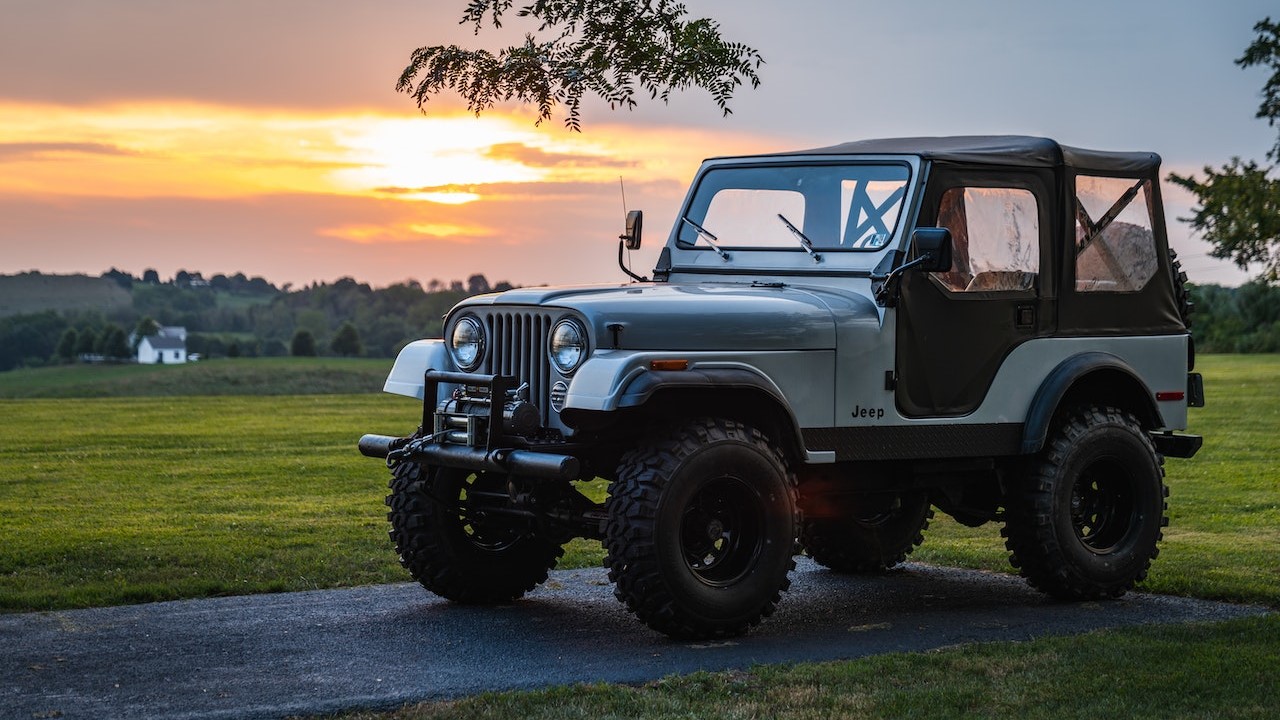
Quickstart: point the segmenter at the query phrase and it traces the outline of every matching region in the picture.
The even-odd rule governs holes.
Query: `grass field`
[[[354,442],[362,432],[404,433],[418,423],[417,403],[377,393],[341,395],[234,396],[0,400],[0,610],[17,611],[91,606],[174,598],[291,590],[405,580],[385,537],[385,469],[354,452]],[[403,717],[701,717],[827,717],[833,715],[975,717],[1011,714],[1032,717],[1275,717],[1280,619],[1268,618],[1209,626],[1134,630],[1016,644],[968,647],[936,653],[673,679],[642,688],[590,687],[495,695],[405,709]],[[1193,460],[1168,460],[1171,525],[1144,590],[1280,605],[1280,356],[1213,356],[1201,358],[1210,406],[1192,411],[1191,430],[1206,435],[1206,448]],[[914,558],[932,562],[1010,571],[995,526],[971,530],[939,517]],[[33,372],[22,382],[0,373],[0,394],[26,384],[36,393],[54,393],[59,380]],[[577,540],[565,560],[567,566],[599,563],[599,546]],[[116,388],[156,384],[139,377]],[[386,364],[372,373],[379,388]],[[261,384],[241,384],[251,394]]]
[[[387,473],[381,463],[358,455],[354,443],[363,432],[406,434],[420,422],[420,405],[404,398],[374,393],[359,395],[164,397],[0,401],[0,610],[17,611],[96,606],[182,598],[309,589],[408,580],[390,547],[383,503]],[[564,559],[570,567],[599,563],[599,544],[575,540]]]
[[[376,394],[353,396],[215,397],[2,401],[0,415],[0,608],[12,610],[47,609],[383,582],[403,579],[387,546],[381,500],[384,483],[378,464],[353,451],[359,428],[390,430],[414,426],[415,405]]]
[[[385,469],[354,452],[354,441],[364,432],[403,434],[417,425],[420,409],[415,401],[379,393],[355,395],[266,395],[262,383],[280,374],[303,376],[305,385],[330,372],[345,377],[340,383],[380,387],[386,361],[287,359],[227,361],[170,368],[61,368],[0,374],[0,392],[55,393],[60,386],[133,393],[156,388],[238,388],[251,395],[192,397],[141,397],[0,401],[0,609],[12,611],[89,606],[175,598],[340,586],[405,579],[386,540],[383,505]],[[1280,605],[1280,472],[1275,461],[1280,443],[1280,356],[1212,356],[1202,360],[1210,405],[1192,412],[1192,429],[1207,436],[1206,446],[1195,459],[1167,461],[1171,524],[1144,590]],[[968,529],[942,516],[934,521],[914,559],[944,564],[1010,571],[996,526]],[[561,566],[597,565],[603,555],[598,543],[575,541]],[[108,377],[88,377],[92,370],[109,370]]]
[[[293,395],[379,392],[392,363],[390,359],[288,358],[227,358],[175,365],[155,364],[86,365],[81,364],[0,372],[0,398],[59,398],[257,395]]]

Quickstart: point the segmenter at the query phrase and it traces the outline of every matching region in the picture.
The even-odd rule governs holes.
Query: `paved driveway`
[[[447,604],[413,584],[176,602],[76,611],[0,616],[0,717],[78,717],[253,718],[381,706],[495,690],[540,687],[584,681],[638,683],[676,673],[749,667],[755,664],[854,658],[893,651],[917,651],[976,641],[1021,640],[1042,635],[1079,633],[1102,627],[1224,619],[1260,613],[1261,609],[1135,593],[1115,602],[1067,604],[1050,601],[1009,576],[917,565],[875,578],[832,575],[801,557],[792,588],[775,615],[749,635],[725,643],[674,643],[637,623],[613,597],[603,570],[556,571],[547,584],[518,603],[494,608],[471,608]]]

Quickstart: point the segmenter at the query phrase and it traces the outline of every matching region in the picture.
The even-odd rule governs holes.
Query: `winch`
[[[438,441],[473,446],[482,446],[486,444],[490,435],[490,424],[493,420],[494,395],[492,386],[488,387],[464,385],[455,390],[451,397],[440,404],[435,412],[432,426],[434,435]],[[523,383],[517,388],[505,391],[503,395],[500,414],[500,435],[529,437],[541,429],[539,408],[527,401],[528,383]]]

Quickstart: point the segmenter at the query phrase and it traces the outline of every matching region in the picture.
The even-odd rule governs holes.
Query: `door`
[[[952,270],[938,273],[908,272],[902,283],[897,322],[896,399],[900,412],[910,417],[957,416],[972,412],[982,403],[1003,360],[1015,346],[1048,330],[1053,322],[1050,238],[1053,230],[1050,209],[1053,175],[1048,171],[935,168],[921,205],[918,226],[948,227],[954,241]]]

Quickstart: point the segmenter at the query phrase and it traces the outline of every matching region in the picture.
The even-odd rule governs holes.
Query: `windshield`
[[[907,165],[848,165],[775,165],[748,167],[723,167],[712,170],[702,177],[685,217],[692,222],[682,223],[677,239],[685,248],[697,245],[699,238],[698,226],[706,229],[720,246],[737,249],[778,248],[806,249],[798,237],[805,238],[817,250],[877,250],[885,246],[892,236],[901,211],[909,175]]]

